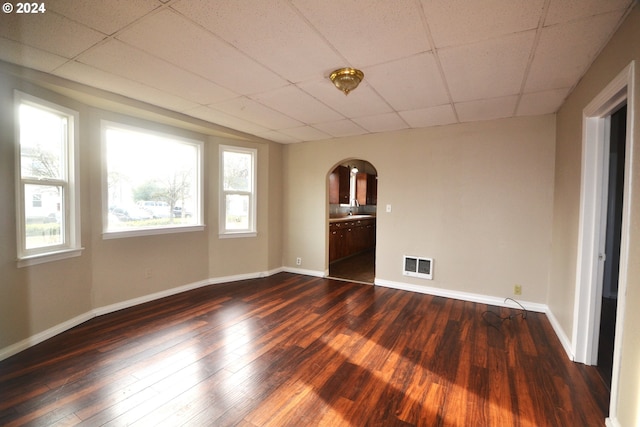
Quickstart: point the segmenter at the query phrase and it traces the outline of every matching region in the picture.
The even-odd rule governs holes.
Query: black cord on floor
[[[497,321],[499,326],[505,321],[520,317],[526,320],[528,312],[518,301],[508,297],[504,300],[505,304],[508,300],[513,302],[519,306],[523,311],[519,313],[512,313],[508,316],[500,316],[499,314],[492,311],[488,310],[482,313],[482,318],[488,325],[493,327],[499,330],[498,326],[495,325]],[[492,315],[496,320],[492,321],[488,320],[488,315]]]

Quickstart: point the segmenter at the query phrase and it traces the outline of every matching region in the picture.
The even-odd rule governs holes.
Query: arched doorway
[[[328,243],[329,277],[345,280],[373,284],[375,279],[376,225],[377,201],[377,171],[371,163],[360,159],[351,159],[340,162],[328,174],[328,188],[329,236]]]

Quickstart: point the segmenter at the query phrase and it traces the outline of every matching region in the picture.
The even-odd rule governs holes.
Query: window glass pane
[[[252,169],[251,154],[245,153],[240,153],[229,151],[225,151],[223,160],[224,164],[224,191],[251,191],[252,175],[251,177]]]
[[[24,186],[25,204],[24,208],[26,220],[25,227],[26,249],[31,249],[56,245],[60,245],[64,243],[63,217],[63,188],[60,186],[52,186],[27,184]]]
[[[199,209],[199,146],[169,137],[123,128],[107,127],[106,137],[108,204],[107,231],[120,231],[136,228],[157,228],[200,224]]]
[[[228,194],[226,197],[226,209],[225,222],[227,230],[249,230],[249,202],[250,198],[249,195]]]
[[[65,179],[64,172],[65,145],[68,119],[54,113],[22,103],[19,109],[20,133],[21,173],[23,178]]]

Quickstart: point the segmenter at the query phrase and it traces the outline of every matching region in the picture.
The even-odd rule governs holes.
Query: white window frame
[[[256,205],[257,181],[257,149],[245,147],[225,145],[219,145],[219,238],[234,238],[253,237],[257,236],[256,217],[257,209]],[[228,191],[224,189],[224,152],[232,152],[246,154],[250,154],[252,159],[251,166],[252,170],[251,191]],[[247,230],[226,229],[226,196],[230,194],[249,195],[249,218],[248,220],[249,226]]]
[[[16,186],[17,251],[18,267],[24,267],[78,256],[82,254],[81,235],[79,180],[78,130],[79,116],[78,112],[48,101],[16,90],[14,94],[16,161],[15,160]],[[21,135],[19,109],[22,104],[28,105],[68,118],[67,135],[64,150],[64,175],[62,179],[30,178],[22,178],[22,153],[20,145]],[[26,242],[25,185],[59,186],[63,188],[62,210],[61,214],[62,222],[61,226],[63,239],[61,244],[36,248],[27,249]]]
[[[134,126],[110,120],[101,120],[101,127],[102,189],[102,236],[103,240],[122,238],[200,231],[205,230],[203,207],[204,202],[203,185],[204,180],[203,165],[203,150],[204,145],[202,141],[177,135],[169,132],[153,130],[143,126]],[[109,204],[108,195],[108,174],[106,130],[109,128],[144,133],[172,139],[177,142],[191,145],[197,147],[197,172],[198,176],[197,183],[198,188],[193,191],[197,196],[197,205],[194,211],[197,215],[197,224],[133,228],[129,230],[108,230],[108,223]]]

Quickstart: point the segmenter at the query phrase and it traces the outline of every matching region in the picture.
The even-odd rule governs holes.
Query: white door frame
[[[629,244],[630,203],[631,199],[634,121],[634,89],[635,61],[633,61],[601,92],[595,97],[583,111],[582,172],[577,264],[572,343],[572,350],[575,361],[591,365],[597,364],[597,355],[602,287],[601,281],[603,261],[600,250],[603,236],[601,228],[606,209],[603,199],[607,192],[608,148],[609,116],[626,101],[627,105],[627,116],[624,193],[619,277],[618,300],[613,362],[610,408],[610,419],[615,419],[617,406],[620,374],[620,362],[625,310]]]

